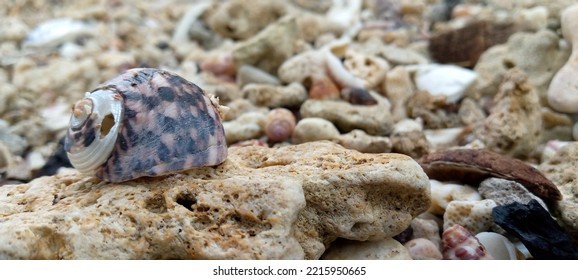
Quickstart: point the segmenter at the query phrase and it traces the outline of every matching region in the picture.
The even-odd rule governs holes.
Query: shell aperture
[[[218,165],[226,159],[227,149],[224,131],[221,121],[218,104],[199,87],[179,76],[166,71],[150,68],[139,68],[130,70],[106,82],[88,96],[92,96],[100,92],[109,94],[103,100],[92,98],[87,102],[85,98],[75,104],[65,143],[65,148],[73,165],[81,172],[93,174],[108,182],[120,182],[146,176],[159,176],[197,167]],[[94,153],[97,145],[107,148],[99,148],[99,155]],[[113,109],[115,104],[121,104],[121,110]],[[88,108],[93,111],[87,114]],[[104,156],[104,162],[100,162]]]

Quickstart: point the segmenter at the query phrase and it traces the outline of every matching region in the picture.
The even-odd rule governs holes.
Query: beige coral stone
[[[540,165],[539,170],[558,187],[562,195],[562,200],[556,204],[554,214],[559,217],[562,225],[576,237],[578,237],[578,149],[578,142],[570,142],[564,146],[554,155]]]
[[[302,118],[297,124],[294,130],[292,138],[294,144],[299,144],[309,142],[324,140],[328,140],[330,141],[340,136],[340,134],[338,130],[333,123],[322,118]]]
[[[289,16],[285,16],[267,27],[254,36],[244,41],[239,42],[232,50],[233,60],[236,66],[245,64],[252,65],[270,73],[277,73],[277,70],[282,63],[294,54],[295,48],[295,41],[299,34],[297,28],[295,21],[295,17]]]
[[[475,130],[474,135],[485,144],[488,149],[505,155],[509,155],[514,157],[521,156],[526,156],[534,150],[541,140],[542,124],[542,118],[541,107],[538,96],[533,86],[524,72],[517,68],[513,68],[507,72],[501,85],[498,94],[494,97],[495,106],[492,107],[490,114]]]
[[[281,259],[319,258],[329,244],[338,238],[375,241],[382,240],[395,235],[407,228],[414,217],[427,209],[430,202],[428,178],[418,164],[408,157],[396,154],[365,154],[345,149],[331,142],[314,142],[305,144],[274,148],[252,146],[229,148],[229,158],[220,166],[194,169],[178,174],[153,178],[144,178],[119,184],[109,184],[77,173],[39,178],[27,184],[0,187],[0,258],[39,259]]]
[[[247,112],[242,114],[235,119],[230,121],[223,122],[223,126],[225,133],[226,138],[228,145],[236,142],[258,138],[265,134],[264,130],[264,126],[266,117],[266,113],[260,112]]]
[[[456,224],[461,225],[473,234],[476,234],[483,231],[488,231],[494,224],[492,216],[492,209],[497,205],[493,200],[487,199],[486,200],[476,201],[453,201],[449,203],[444,214],[444,223],[443,228],[445,230]]]
[[[546,96],[548,87],[554,75],[563,65],[567,61],[570,54],[570,49],[561,44],[559,38],[553,31],[547,30],[542,30],[535,33],[531,33],[519,32],[512,35],[506,44],[496,45],[484,52],[475,66],[475,71],[479,74],[476,87],[481,94],[492,95],[497,91],[503,77],[509,68],[517,67],[526,72],[529,78],[529,82],[534,86],[541,100],[542,104],[547,104]]]
[[[435,214],[439,215],[443,215],[450,202],[454,201],[477,201],[481,200],[480,194],[472,187],[467,185],[447,183],[443,183],[439,181],[435,180],[430,180],[430,184],[432,197],[432,203],[428,211]]]
[[[407,248],[393,238],[386,238],[386,239],[374,241],[363,241],[339,240],[339,242],[334,242],[324,255],[323,254],[322,259],[329,260],[412,260],[410,253]]]
[[[272,108],[279,107],[292,107],[301,105],[307,98],[307,93],[303,85],[296,83],[292,83],[286,86],[278,86],[263,84],[247,84],[242,90],[244,96],[253,103],[258,106],[264,106]]]
[[[354,105],[344,101],[328,100],[313,100],[309,99],[302,104],[300,111],[302,117],[316,117],[323,118],[332,122],[343,132],[348,132],[354,129],[361,129],[371,135],[379,136],[389,134],[393,128],[393,123],[389,111],[390,105],[387,101],[379,100],[378,104],[369,106],[363,105]]]
[[[218,7],[214,13],[210,15],[207,21],[211,29],[223,36],[235,39],[247,39],[256,34],[262,29],[276,20],[282,15],[286,13],[286,4],[282,1],[277,0],[269,1],[261,1],[231,0],[215,6]]]

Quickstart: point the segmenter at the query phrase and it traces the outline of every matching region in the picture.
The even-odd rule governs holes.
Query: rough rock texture
[[[329,244],[337,238],[377,241],[396,235],[408,227],[413,217],[426,210],[430,203],[428,179],[418,164],[406,156],[394,154],[362,154],[329,142],[315,142],[275,149],[254,146],[229,148],[229,158],[220,166],[195,169],[178,174],[154,178],[144,178],[120,184],[106,184],[93,178],[77,174],[40,178],[27,184],[0,187],[0,258],[39,259],[234,259],[319,258]]]
[[[475,201],[453,201],[449,203],[444,214],[444,223],[443,228],[446,230],[454,225],[458,224],[467,229],[470,233],[475,234],[483,231],[487,231],[493,226],[492,209],[497,205],[493,200],[485,199],[487,200]]]
[[[532,199],[536,200],[546,209],[548,209],[544,202],[539,198],[530,192],[521,184],[517,182],[498,178],[488,178],[480,183],[478,190],[482,197],[493,200],[498,205],[506,205],[515,202],[525,204],[529,203]]]
[[[304,87],[298,83],[292,83],[287,86],[278,86],[263,84],[249,84],[242,88],[243,96],[258,106],[264,106],[272,108],[279,107],[293,107],[301,105],[307,98],[307,93]]]
[[[322,259],[329,260],[412,260],[409,251],[400,243],[392,238],[386,238],[386,239],[374,241],[364,241],[338,240],[332,245],[322,257]]]
[[[435,180],[430,180],[430,186],[431,192],[432,202],[428,211],[434,214],[443,215],[450,202],[455,201],[477,201],[481,200],[481,196],[474,187],[466,185],[461,184],[445,183]]]
[[[223,36],[236,39],[245,39],[249,38],[268,25],[276,20],[286,12],[285,3],[277,0],[273,1],[256,1],[235,0],[228,1],[216,6],[218,7],[214,13],[208,18],[208,23],[211,28],[218,33]]]
[[[254,36],[237,44],[232,51],[233,59],[235,65],[239,65],[247,64],[252,65],[270,73],[276,73],[279,66],[293,54],[295,47],[294,43],[298,33],[294,17],[290,16],[285,16],[267,27]]]
[[[476,129],[474,133],[486,146],[489,149],[502,154],[516,157],[528,155],[540,144],[542,127],[542,113],[539,98],[530,81],[524,72],[516,68],[507,71],[498,93],[493,100],[495,104],[492,108],[489,115]]]
[[[556,213],[563,225],[578,238],[578,149],[578,142],[571,142],[563,147],[553,156],[539,166],[539,170],[543,172],[545,176],[558,186],[558,188],[562,194],[562,200],[556,204]]]
[[[521,240],[535,259],[578,259],[578,247],[572,238],[563,230],[543,207],[537,201],[533,200],[528,204],[522,204],[517,202],[507,205],[495,207],[493,211],[493,217],[496,223],[508,232]]]
[[[535,33],[527,33],[521,32],[511,35],[506,44],[497,45],[489,49],[482,54],[475,67],[475,71],[479,74],[477,88],[481,93],[490,95],[496,92],[503,76],[509,68],[517,67],[523,70],[528,76],[530,82],[534,85],[539,96],[543,104],[547,104],[546,98],[547,88],[553,76],[562,66],[567,60],[570,53],[569,48],[564,48],[559,42],[558,36],[553,32],[549,30],[542,30]]]
[[[323,118],[332,122],[343,132],[348,132],[354,129],[361,129],[369,134],[378,136],[381,135],[386,135],[390,133],[393,127],[392,120],[389,111],[390,108],[389,103],[382,101],[376,105],[367,106],[363,105],[353,105],[344,101],[324,100],[315,100],[309,99],[302,104],[300,111],[302,117],[316,117]]]

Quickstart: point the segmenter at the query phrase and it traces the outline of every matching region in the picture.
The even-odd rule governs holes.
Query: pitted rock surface
[[[324,141],[277,148],[270,148],[254,146],[229,148],[229,158],[219,167],[204,167],[165,177],[143,178],[119,184],[110,184],[76,173],[39,178],[27,184],[0,187],[0,258],[5,259],[303,259],[318,259],[333,241],[339,238],[363,241],[379,241],[395,235],[407,228],[414,217],[428,209],[430,202],[429,180],[417,163],[407,156],[395,154],[365,154],[345,149],[334,143]]]

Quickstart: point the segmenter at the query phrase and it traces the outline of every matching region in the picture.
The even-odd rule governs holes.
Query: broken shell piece
[[[340,92],[337,86],[331,79],[327,77],[322,78],[314,79],[311,86],[309,90],[309,98],[319,100],[329,99],[336,100],[340,98]]]
[[[516,181],[522,184],[530,191],[547,202],[552,202],[561,200],[562,196],[557,187],[538,170],[522,161],[517,159],[510,158],[488,150],[477,149],[456,149],[442,151],[430,154],[424,157],[419,160],[421,166],[431,179],[435,179],[443,181],[453,181],[468,182],[476,185],[484,179],[491,177],[501,178]]]
[[[456,66],[450,65],[434,65],[430,64],[419,67],[416,73],[415,81],[418,89],[428,91],[431,95],[438,96],[442,95],[447,97],[447,102],[457,102],[462,98],[466,91],[473,83],[476,79],[477,75],[474,71]]]
[[[481,232],[475,235],[478,240],[496,260],[518,260],[516,248],[512,242],[511,242],[504,236],[494,232]]]
[[[445,230],[442,235],[442,251],[443,259],[448,260],[489,260],[494,259],[488,252],[485,247],[481,244],[477,238],[460,225],[457,224]]]

